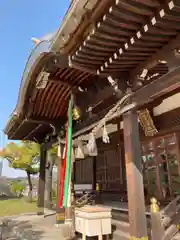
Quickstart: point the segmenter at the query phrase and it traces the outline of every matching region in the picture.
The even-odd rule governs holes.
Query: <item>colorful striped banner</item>
[[[63,166],[61,174],[61,179],[60,190],[60,194],[59,207],[62,208],[63,206],[64,190],[65,175],[66,171],[66,164],[67,152],[68,146],[67,148],[68,140],[68,132],[66,132],[66,138],[65,147],[65,151],[63,155]]]
[[[68,140],[67,149],[68,147],[67,154],[66,169],[66,173],[64,187],[64,192],[63,207],[67,208],[69,187],[70,182],[71,168],[71,159],[72,143],[72,111],[73,103],[72,94],[69,102],[68,115]]]

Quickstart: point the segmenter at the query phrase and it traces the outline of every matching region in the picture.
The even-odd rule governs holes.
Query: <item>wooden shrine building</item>
[[[149,203],[150,196],[156,196],[161,202],[171,200],[178,194],[180,183],[180,84],[180,2],[176,0],[98,0],[73,0],[59,29],[52,41],[41,41],[32,52],[24,72],[17,105],[6,126],[5,132],[10,139],[35,141],[41,144],[40,183],[39,207],[43,207],[45,171],[45,151],[58,141],[57,137],[64,138],[64,131],[67,115],[68,100],[71,93],[75,96],[76,103],[81,112],[81,119],[73,122],[73,139],[79,141],[83,135],[83,144],[87,143],[89,134],[98,123],[123,97],[127,96],[122,108],[118,109],[117,114],[114,118],[105,121],[110,142],[105,144],[102,140],[102,129],[96,135],[98,153],[96,157],[88,156],[84,159],[76,159],[74,169],[74,180],[76,184],[92,184],[95,191],[97,182],[100,186],[103,202],[122,201],[128,201],[130,228],[130,233],[136,240],[147,236],[147,228],[145,218],[145,199]]]

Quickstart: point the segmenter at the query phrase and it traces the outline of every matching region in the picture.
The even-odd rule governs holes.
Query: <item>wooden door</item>
[[[123,183],[122,180],[122,173],[121,160],[122,160],[121,156],[121,152],[119,146],[118,147],[114,146],[115,147],[111,146],[108,148],[99,150],[98,155],[96,158],[96,180],[98,184],[99,182],[102,191],[110,192],[114,193],[120,191]]]

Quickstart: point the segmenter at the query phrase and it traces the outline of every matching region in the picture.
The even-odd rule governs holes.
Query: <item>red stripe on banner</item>
[[[67,156],[68,142],[68,129],[66,132],[66,137],[65,148],[65,152],[63,161],[63,165],[61,178],[60,193],[59,207],[62,208],[63,204],[64,192],[64,184],[65,180],[66,168],[66,160]]]

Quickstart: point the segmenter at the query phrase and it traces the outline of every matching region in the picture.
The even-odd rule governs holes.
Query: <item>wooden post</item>
[[[71,206],[66,208],[65,211],[65,223],[69,224],[70,228],[69,230],[70,238],[73,239],[74,239],[75,235],[75,205],[74,188],[74,175],[75,177],[74,169],[75,161],[74,150],[72,147],[72,154],[71,159],[72,157],[71,162],[72,160],[71,165],[72,163],[71,168],[71,174],[70,183],[70,187],[71,201],[70,199],[71,203]]]
[[[41,146],[40,147],[40,169],[39,178],[38,195],[38,200],[37,202],[38,210],[37,214],[39,215],[43,215],[44,213],[44,202],[45,186],[45,180],[46,164],[46,155],[47,151]]]
[[[124,154],[125,156],[124,149],[122,144],[123,140],[123,137],[121,129],[121,120],[119,117],[117,124],[117,130],[119,135],[118,142],[117,147],[118,145],[118,151],[120,163],[120,184],[124,185],[125,187],[126,183],[126,172],[124,170],[126,166],[125,165],[125,161]]]
[[[128,201],[129,216],[130,228],[130,233],[131,239],[148,239],[147,234],[147,226],[146,217],[145,202],[144,195],[143,180],[141,162],[141,152],[139,134],[139,128],[138,119],[136,111],[129,111],[123,115],[124,127],[124,142],[125,150],[126,172],[127,179]]]
[[[164,229],[161,222],[160,210],[156,199],[154,198],[152,198],[151,201],[151,219],[152,235],[152,240],[162,240],[164,239],[164,235],[165,235]]]
[[[52,207],[52,190],[53,192],[52,185],[52,180],[53,168],[55,160],[56,159],[53,159],[50,153],[50,151],[47,152],[46,165],[46,172],[45,181],[46,179],[45,188],[45,202],[44,204],[45,208],[51,209]]]
[[[93,204],[97,203],[96,202],[96,157],[92,157],[92,183],[93,197]]]
[[[65,211],[63,207],[61,208],[59,207],[60,197],[60,193],[61,183],[62,185],[61,181],[61,177],[63,164],[63,160],[60,156],[59,158],[58,165],[58,171],[57,175],[58,173],[57,180],[57,196],[56,211],[56,224],[57,226],[62,223],[64,223],[65,217]]]
[[[96,156],[92,157],[92,186],[93,192],[96,191],[96,157],[94,157]]]

